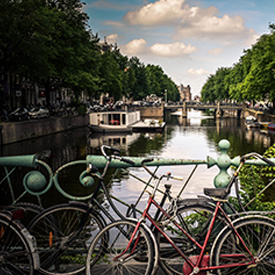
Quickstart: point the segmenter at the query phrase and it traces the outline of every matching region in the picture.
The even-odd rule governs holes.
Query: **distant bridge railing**
[[[216,118],[217,117],[221,117],[223,114],[224,110],[229,110],[236,111],[238,112],[238,116],[240,116],[241,111],[245,110],[245,105],[233,104],[235,103],[229,104],[224,104],[219,102],[215,104],[216,103],[212,103],[206,104],[208,103],[194,102],[188,102],[184,101],[186,102],[180,102],[169,104],[170,103],[165,103],[164,105],[164,109],[167,110],[175,110],[182,109],[182,115],[183,117],[187,117],[187,110],[190,109],[201,110],[205,110],[209,109],[214,110]]]
[[[220,108],[224,109],[241,110],[243,109],[243,105],[233,104],[217,104],[209,103],[211,104],[197,102],[199,103],[194,103],[186,102],[186,108],[191,109],[216,109]],[[184,106],[183,102],[175,102],[177,103],[169,104],[166,103],[164,106],[165,109],[173,109],[178,108],[176,109],[183,108],[184,108]]]

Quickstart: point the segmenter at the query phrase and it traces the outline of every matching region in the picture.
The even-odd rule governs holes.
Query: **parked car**
[[[24,107],[20,107],[13,111],[9,114],[9,118],[11,121],[15,121],[28,120],[30,119],[29,111],[25,108]]]
[[[45,117],[49,117],[49,110],[44,107],[36,107],[32,108],[29,112],[29,114],[30,118],[35,119],[33,118],[37,118],[39,119]]]

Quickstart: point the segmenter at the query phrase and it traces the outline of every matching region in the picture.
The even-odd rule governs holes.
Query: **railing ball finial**
[[[227,172],[227,170],[230,166],[231,164],[231,160],[227,153],[227,152],[230,147],[230,143],[228,140],[224,139],[222,139],[219,143],[218,145],[220,149],[221,153],[217,160],[217,165],[220,169],[220,170],[219,174],[215,177],[214,182],[215,187],[218,188],[226,188],[229,183],[231,177],[230,176]]]
[[[47,181],[45,177],[41,172],[37,171],[30,171],[30,172],[26,174],[23,180],[23,184],[27,192],[33,195],[38,195],[43,194],[45,189],[47,185]]]

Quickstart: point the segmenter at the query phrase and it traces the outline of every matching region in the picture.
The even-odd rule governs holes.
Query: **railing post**
[[[227,153],[227,152],[230,147],[230,143],[228,140],[224,139],[219,142],[218,146],[219,146],[221,152],[220,156],[216,160],[210,157],[208,157],[208,167],[213,167],[211,166],[216,165],[219,167],[220,171],[218,175],[214,178],[214,186],[217,188],[226,188],[228,185],[230,181],[231,177],[227,172],[228,168],[232,165],[237,166],[240,164],[240,157],[238,156],[231,160]]]
[[[218,145],[221,151],[221,155],[217,158],[217,165],[220,169],[220,171],[218,175],[214,178],[214,183],[215,187],[219,188],[223,187],[227,187],[231,177],[230,176],[227,172],[227,170],[230,166],[231,164],[231,160],[227,153],[227,152],[230,147],[230,142],[227,140],[224,139],[220,141]]]

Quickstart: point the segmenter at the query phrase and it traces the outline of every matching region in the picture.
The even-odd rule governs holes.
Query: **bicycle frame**
[[[199,271],[204,271],[215,270],[223,268],[227,268],[243,266],[255,264],[256,260],[235,228],[230,219],[226,214],[222,207],[222,202],[220,201],[217,202],[213,216],[211,221],[210,226],[204,241],[203,245],[201,245],[185,230],[173,219],[172,221],[175,226],[192,242],[198,247],[201,251],[199,255],[197,263],[195,264],[186,256],[174,242],[158,225],[154,219],[150,216],[149,211],[152,204],[166,216],[169,219],[173,218],[154,200],[154,196],[150,194],[147,204],[142,216],[139,220],[126,248],[120,255],[115,258],[115,260],[119,259],[128,250],[136,235],[142,223],[147,219],[151,222],[154,227],[158,230],[177,252],[194,270]],[[251,258],[251,261],[244,263],[227,264],[227,265],[214,266],[200,267],[202,261],[205,254],[206,247],[207,245],[217,217],[219,212],[221,212],[239,240]],[[223,256],[235,258],[243,257],[243,255],[237,254],[232,254]],[[135,249],[137,240],[135,240],[133,249]],[[193,274],[198,274],[196,273],[190,273]]]

